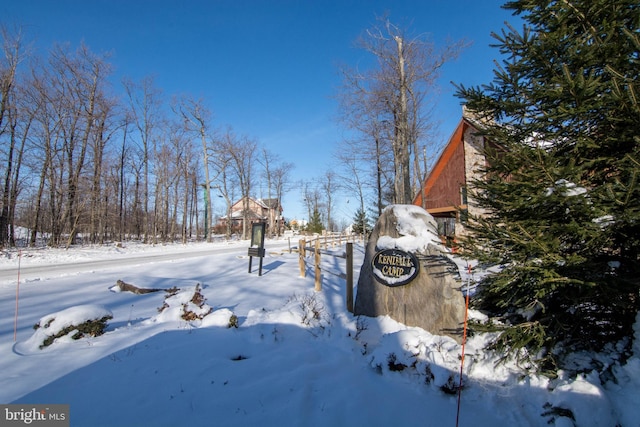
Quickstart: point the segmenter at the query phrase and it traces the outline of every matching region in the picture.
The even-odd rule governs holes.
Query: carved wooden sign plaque
[[[397,249],[385,249],[377,252],[373,258],[372,263],[373,274],[377,281],[387,286],[393,287],[405,285],[412,281],[417,275],[419,271],[419,263],[416,257],[411,253]]]

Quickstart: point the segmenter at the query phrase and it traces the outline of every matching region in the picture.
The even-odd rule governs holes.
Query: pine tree
[[[359,234],[369,234],[371,231],[371,226],[368,218],[365,211],[361,208],[356,211],[353,221],[353,226],[352,228],[354,233]]]
[[[322,233],[323,228],[324,228],[322,223],[321,216],[318,210],[314,209],[313,213],[307,226],[307,231],[311,232],[312,233]]]
[[[522,17],[525,24],[520,32],[509,26],[499,35],[494,34],[499,49],[506,59],[495,71],[492,83],[476,88],[458,87],[458,94],[476,115],[484,133],[494,144],[486,148],[487,164],[484,179],[474,182],[473,195],[478,205],[486,209],[486,215],[469,219],[474,234],[463,243],[468,255],[503,266],[499,272],[484,278],[473,304],[503,320],[502,332],[492,347],[518,357],[535,354],[538,368],[553,371],[562,365],[568,353],[579,350],[599,351],[606,345],[632,335],[632,326],[639,306],[640,172],[640,4],[635,0],[524,0],[508,2],[504,7]]]

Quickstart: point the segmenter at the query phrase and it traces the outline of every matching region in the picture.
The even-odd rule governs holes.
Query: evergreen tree
[[[307,231],[311,232],[312,233],[322,233],[323,227],[321,216],[318,210],[314,209],[313,213],[307,226]]]
[[[353,226],[352,228],[354,233],[359,234],[369,234],[371,231],[371,226],[368,218],[365,211],[363,209],[359,208],[354,217],[353,222]]]
[[[504,7],[522,17],[525,24],[520,32],[511,27],[493,35],[505,60],[495,71],[492,83],[474,88],[458,87],[458,94],[475,114],[484,134],[495,143],[485,149],[488,162],[483,180],[475,181],[473,195],[477,204],[486,209],[486,215],[469,219],[474,234],[463,243],[468,255],[503,266],[499,272],[483,279],[473,304],[504,321],[490,324],[502,331],[492,346],[508,356],[537,360],[537,367],[552,372],[561,367],[567,353],[579,350],[600,350],[607,344],[632,335],[632,326],[639,306],[640,172],[640,3],[634,0],[522,0],[508,2]]]

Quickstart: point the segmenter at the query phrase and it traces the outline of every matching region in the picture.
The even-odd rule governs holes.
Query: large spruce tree
[[[566,355],[579,350],[599,351],[609,344],[632,339],[632,326],[639,306],[640,186],[640,3],[636,0],[523,0],[507,2],[504,7],[523,19],[524,25],[519,29],[509,26],[494,37],[504,60],[496,69],[491,83],[478,87],[458,86],[458,94],[475,114],[482,131],[493,143],[485,148],[488,162],[483,179],[474,182],[473,197],[486,214],[468,219],[474,234],[463,243],[468,255],[501,266],[498,272],[483,279],[473,303],[502,321],[483,325],[502,330],[492,347],[508,355],[537,362],[530,366],[552,372],[565,365]],[[628,347],[617,346],[622,357]]]

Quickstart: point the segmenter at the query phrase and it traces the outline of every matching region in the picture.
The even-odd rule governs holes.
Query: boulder
[[[436,222],[430,214],[420,207],[412,205],[391,205],[385,209],[375,225],[367,245],[365,256],[358,282],[354,314],[372,317],[387,315],[408,326],[420,327],[435,335],[448,335],[460,342],[462,338],[462,333],[465,311],[465,303],[461,290],[462,284],[456,264],[445,255],[448,251],[442,244],[437,232]],[[397,267],[386,267],[392,272],[397,271],[402,277],[385,279],[378,266],[373,263],[376,256],[385,253],[398,254],[407,253],[406,261],[398,255],[396,262],[390,262],[404,268],[404,273]],[[411,269],[412,259],[417,262],[417,272]]]

